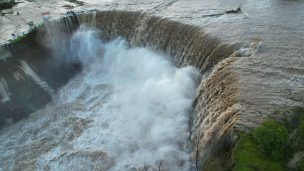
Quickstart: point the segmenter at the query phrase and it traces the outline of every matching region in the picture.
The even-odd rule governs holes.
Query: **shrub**
[[[275,160],[278,160],[283,158],[285,149],[286,148],[288,136],[288,132],[286,128],[278,123],[272,120],[267,120],[269,121],[266,121],[260,126],[255,129],[252,134],[254,140],[257,144],[261,152]]]
[[[8,9],[13,7],[16,3],[14,0],[9,0],[11,1],[6,1],[0,2],[0,9]]]

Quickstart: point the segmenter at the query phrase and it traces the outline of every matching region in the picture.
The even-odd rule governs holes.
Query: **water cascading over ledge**
[[[51,100],[52,93],[67,82],[78,70],[70,66],[70,64],[65,60],[67,55],[62,49],[67,45],[65,41],[56,41],[60,39],[64,40],[64,37],[68,37],[78,26],[77,20],[73,15],[68,18],[63,18],[62,20],[50,23],[50,26],[41,26],[33,30],[25,36],[16,39],[10,44],[0,46],[0,101],[0,128],[8,124],[10,124],[23,118],[32,112],[42,107]],[[46,43],[43,41],[52,29],[49,29],[53,26],[62,31],[57,34],[53,34],[57,36],[52,38],[53,41]],[[57,51],[53,51],[52,49],[55,45]]]
[[[232,130],[236,117],[236,113],[241,110],[237,104],[237,78],[228,65],[235,59],[233,58],[227,58],[232,55],[234,51],[233,47],[222,42],[197,27],[158,17],[154,17],[144,13],[136,12],[114,11],[107,11],[103,12],[80,13],[76,16],[72,15],[59,21],[47,23],[57,27],[62,27],[63,32],[53,39],[61,39],[61,36],[69,36],[80,24],[84,24],[98,28],[102,30],[103,39],[108,40],[112,40],[119,36],[128,40],[133,47],[141,46],[150,48],[168,54],[175,65],[179,67],[190,65],[198,68],[204,76],[200,85],[198,91],[193,107],[193,112],[190,119],[191,138],[194,145],[193,150],[193,158],[198,168],[202,166],[209,156],[210,152],[222,147],[219,143],[224,145],[232,140]],[[72,64],[60,59],[64,59],[65,51],[53,53],[49,48],[42,45],[35,38],[41,37],[49,31],[46,26],[41,26],[19,42],[1,47],[0,75],[1,115],[0,125],[8,124],[22,118],[45,105],[51,98],[51,93],[67,82],[79,69]],[[60,44],[51,44],[50,46],[64,47],[65,41]],[[49,54],[59,58],[51,58]]]

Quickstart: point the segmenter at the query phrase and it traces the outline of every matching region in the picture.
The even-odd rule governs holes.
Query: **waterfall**
[[[0,48],[0,60],[4,60],[5,62],[5,60],[13,55],[13,50],[11,46],[9,45],[1,45]]]
[[[0,78],[0,94],[2,98],[1,101],[3,103],[9,102],[10,100],[10,94],[6,80],[4,78]]]
[[[37,170],[48,168],[52,170],[105,170],[117,171],[124,170],[141,170],[147,168],[171,171],[180,170],[192,170],[191,147],[189,140],[188,124],[197,82],[200,75],[196,69],[190,66],[177,69],[165,56],[144,48],[132,48],[128,42],[121,37],[106,43],[98,38],[99,30],[81,26],[78,31],[72,36],[70,50],[74,51],[83,68],[82,72],[72,79],[63,87],[54,93],[45,82],[41,80],[24,60],[21,64],[20,69],[46,91],[53,94],[53,102],[42,109],[37,111],[26,120],[21,121],[20,124],[13,125],[9,130],[18,129],[26,131],[11,136],[6,133],[0,137],[1,142],[0,151],[7,146],[16,150],[4,158],[0,154],[1,167],[10,169],[28,169],[32,164],[22,166],[17,162],[25,155],[37,165]],[[16,149],[8,143],[15,137],[31,137],[26,144],[33,146],[38,146],[37,142],[43,142],[38,148],[32,149],[21,144]],[[16,157],[12,166],[6,163]],[[22,142],[22,138],[12,143],[16,145]],[[49,139],[55,131],[57,137]],[[28,120],[34,121],[28,125]],[[43,151],[44,147],[50,150]]]
[[[21,68],[23,72],[27,75],[31,77],[36,84],[37,84],[51,96],[54,92],[55,91],[51,89],[47,83],[47,82],[44,81],[39,78],[39,77],[30,67],[25,61],[21,61],[21,63],[20,70]]]
[[[110,46],[114,44],[119,47],[123,46],[125,50],[111,48],[112,57],[119,56],[123,53],[132,55],[130,48],[141,48],[145,47],[147,51],[151,50],[158,53],[150,56],[162,56],[166,61],[179,68],[171,69],[182,72],[191,72],[184,68],[192,66],[198,69],[204,78],[199,86],[192,113],[188,118],[189,126],[193,148],[199,148],[200,154],[193,150],[191,154],[187,153],[186,158],[200,161],[200,168],[214,150],[215,146],[221,143],[226,135],[230,138],[231,132],[237,118],[236,114],[243,109],[236,103],[238,88],[237,90],[238,79],[236,74],[228,68],[234,60],[230,57],[235,49],[231,46],[214,37],[198,27],[163,18],[152,16],[148,13],[120,11],[94,11],[86,13],[72,13],[59,21],[49,22],[37,29],[37,33],[33,33],[39,41],[31,40],[36,47],[41,49],[40,53],[34,53],[20,45],[16,45],[14,52],[9,48],[0,47],[1,61],[1,66],[11,66],[9,70],[5,70],[0,74],[1,80],[1,96],[3,101],[11,100],[12,106],[1,108],[1,111],[20,112],[20,118],[24,117],[21,109],[27,109],[27,113],[40,108],[48,102],[47,98],[51,95],[61,97],[41,111],[46,113],[54,109],[67,114],[73,109],[73,116],[58,116],[60,118],[68,118],[59,123],[67,126],[70,132],[57,132],[63,137],[67,137],[71,140],[80,136],[84,131],[89,130],[92,119],[77,115],[83,110],[89,113],[87,107],[93,110],[105,104],[105,99],[109,98],[109,93],[97,97],[98,91],[117,91],[117,87],[123,89],[124,82],[120,82],[121,85],[116,86],[105,84],[94,85],[90,80],[95,80],[104,74],[105,70],[100,70],[89,76],[80,75],[89,72],[85,69],[93,63],[97,68],[102,66],[103,60],[107,60],[108,64],[112,65],[110,58],[103,58],[99,61],[89,57],[98,55],[106,57]],[[40,167],[56,167],[41,164],[53,157],[55,163],[67,161],[71,157],[75,163],[81,162],[80,158],[85,156],[95,161],[95,157],[100,155],[107,169],[116,165],[111,155],[103,149],[93,150],[89,148],[67,153],[59,153],[61,149],[51,147],[53,152],[39,159]],[[81,91],[61,91],[60,86],[54,87],[54,83],[62,74],[75,68],[81,68],[77,62],[81,63],[83,69],[79,76],[74,78],[66,85]],[[83,24],[102,30],[94,33],[93,39],[87,39],[86,45],[82,45],[78,40],[71,43],[70,38],[74,31]],[[101,37],[102,41],[95,41],[99,46],[97,51],[93,48],[94,53],[86,52],[88,58],[81,58],[84,54],[77,51],[71,51],[69,47],[85,50],[95,37]],[[20,81],[26,81],[26,90],[30,93],[26,97],[27,103],[14,102],[20,94]],[[147,88],[152,85],[158,86],[168,82],[177,81],[168,79],[164,76],[160,81],[150,80]],[[44,100],[33,100],[29,102],[30,94],[37,99],[40,93],[48,93]],[[80,103],[87,95],[91,95],[89,102],[100,100],[95,104],[86,104]],[[119,57],[120,63],[114,65],[118,69],[128,62]],[[136,143],[128,146],[131,152],[138,148]],[[58,114],[48,118],[48,123],[55,121]],[[135,66],[130,66],[128,70],[124,70],[121,74],[129,73]],[[62,155],[64,159],[60,161],[55,158],[57,154]],[[98,125],[108,129],[108,124],[102,122]],[[92,131],[90,135],[97,135],[98,129]],[[143,164],[143,160],[137,159],[144,167],[150,163]],[[37,117],[42,113],[38,111],[32,115]],[[182,165],[186,161],[184,157],[178,164]],[[100,110],[95,110],[92,115],[98,115]],[[192,81],[197,82],[201,77],[195,77]],[[51,145],[57,145],[58,141],[52,141]],[[3,118],[10,119],[11,115],[7,115]],[[37,71],[36,69],[40,64],[46,68],[40,67]],[[130,88],[135,93],[141,91]],[[138,98],[135,94],[127,95]],[[36,125],[35,129],[40,130],[40,127]],[[155,105],[161,107],[162,102]],[[90,137],[90,141],[94,142],[94,138]],[[126,75],[121,80],[128,79]],[[55,105],[65,103],[60,107]],[[161,160],[153,160],[158,162],[162,164]],[[120,109],[120,104],[115,106]],[[174,78],[179,76],[172,74]],[[31,107],[30,111],[25,107]],[[70,120],[71,126],[66,120]],[[48,126],[45,122],[42,126]],[[72,74],[67,77],[73,78]],[[149,72],[154,73],[156,69]],[[25,78],[26,74],[30,79]],[[48,68],[48,72],[43,71]],[[71,130],[75,129],[76,133]]]
[[[231,45],[224,43],[215,37],[203,31],[201,28],[158,17],[151,16],[147,13],[143,13],[131,12],[127,13],[123,11],[105,11],[103,12],[98,12],[96,16],[96,27],[103,29],[103,37],[111,40],[119,35],[125,38],[131,42],[133,46],[138,47],[145,46],[152,49],[166,53],[174,64],[179,67],[187,66],[191,65],[199,69],[204,76],[205,80],[203,80],[199,89],[199,95],[195,101],[199,102],[194,104],[194,109],[191,119],[192,140],[195,146],[199,149],[200,153],[193,151],[193,159],[197,154],[199,163],[197,167],[202,168],[204,163],[217,146],[227,137],[229,142],[232,137],[232,128],[235,123],[236,118],[235,113],[241,110],[238,104],[233,105],[235,101],[237,90],[235,86],[237,77],[227,69],[229,65],[232,61],[229,57],[233,54],[235,50]],[[222,102],[225,99],[229,99],[229,103],[226,104]],[[79,23],[86,23],[85,20]],[[225,88],[220,85],[225,85]]]
[[[79,23],[77,17],[75,13],[71,11],[72,12],[68,12],[66,18],[65,16],[62,20],[65,25],[65,28],[71,33],[76,30],[79,25]]]

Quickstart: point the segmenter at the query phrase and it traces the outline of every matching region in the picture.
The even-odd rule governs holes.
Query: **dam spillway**
[[[220,115],[229,103],[220,103],[219,99],[226,97],[233,104],[233,97],[226,93],[224,97],[214,95],[224,88],[235,83],[235,77],[223,68],[231,59],[225,59],[233,54],[234,48],[205,33],[200,28],[136,12],[109,11],[103,12],[84,13],[70,16],[61,20],[45,24],[18,42],[2,47],[3,66],[13,66],[3,72],[1,83],[2,110],[6,115],[2,116],[1,123],[4,127],[2,151],[7,151],[2,161],[9,161],[13,158],[17,158],[14,164],[9,163],[3,163],[4,169],[22,169],[27,170],[62,169],[77,168],[79,162],[85,162],[82,169],[92,168],[96,170],[109,169],[119,170],[122,166],[128,169],[143,169],[147,167],[157,168],[160,163],[167,170],[176,170],[177,166],[182,170],[199,168],[212,150],[212,145],[219,143],[223,138],[220,132],[229,132],[232,125],[235,111],[239,110],[238,106],[229,108],[230,112]],[[110,154],[101,149],[102,143],[117,154],[128,155],[120,151],[118,146],[112,144],[115,139],[122,144],[121,150],[136,153],[137,149],[144,150],[147,157],[130,159],[129,163],[125,160],[112,159]],[[114,70],[106,71],[102,61],[97,61],[96,56],[120,58],[114,62],[109,59],[107,65],[113,65]],[[92,31],[72,33],[82,24],[101,29],[100,34]],[[110,99],[120,110],[110,113],[103,111],[98,116],[97,111],[103,110],[112,105],[105,103]],[[129,106],[134,113],[127,115],[134,118],[131,122],[121,114],[129,113],[129,109],[122,106]],[[210,92],[210,87],[225,81],[225,86]],[[19,132],[19,141],[10,136],[14,131]],[[109,83],[107,79],[116,78],[111,74],[124,75]],[[149,51],[160,52],[165,60],[158,60],[159,56]],[[131,47],[145,47],[150,50],[141,49],[127,50]],[[15,148],[21,142],[26,145],[19,147],[23,155]],[[110,97],[112,91],[120,91],[120,89],[129,91],[123,91]],[[200,73],[205,77],[195,92],[195,87],[202,79]],[[153,135],[139,130],[146,127]],[[108,131],[100,133],[100,139],[94,137],[103,129]],[[162,156],[167,149],[172,156]],[[148,150],[160,150],[160,153],[153,154]],[[111,140],[105,140],[110,137],[109,129],[114,134]],[[232,123],[227,125],[217,124],[224,121]],[[132,139],[124,145],[122,139]],[[118,137],[122,130],[126,137]],[[92,32],[81,39],[77,37]],[[115,118],[107,120],[108,114]],[[91,116],[84,120],[85,113]],[[28,142],[23,138],[33,137]],[[120,36],[127,41],[116,39]],[[232,85],[230,92],[236,91]],[[157,142],[153,145],[151,137]],[[70,165],[64,162],[75,163],[75,165]],[[131,62],[127,68],[122,67]],[[80,101],[89,103],[81,105]],[[128,96],[132,99],[121,99]],[[174,65],[182,69],[174,69]],[[147,89],[141,90],[139,85]],[[63,132],[60,127],[67,128]],[[86,148],[84,144],[92,144]],[[24,133],[17,130],[23,130],[28,132]],[[26,118],[31,112],[36,112]],[[58,136],[52,137],[53,132]],[[143,79],[136,82],[136,78]],[[36,147],[37,151],[30,151]],[[31,160],[24,160],[27,156]],[[93,116],[98,118],[87,119]],[[43,165],[48,162],[53,164]],[[101,73],[109,72],[109,75]],[[146,111],[142,115],[140,111]],[[165,110],[167,115],[163,114]],[[129,125],[138,125],[133,127]],[[77,62],[81,63],[80,67]]]
[[[146,1],[130,0],[84,0],[82,5],[75,4],[79,1],[50,0],[37,0],[33,1],[21,0],[11,9],[1,10],[0,23],[0,44],[4,41],[13,40],[6,46],[0,47],[0,58],[7,61],[0,64],[0,102],[0,112],[1,126],[13,124],[26,118],[33,112],[43,108],[46,104],[52,100],[52,95],[56,92],[84,68],[77,62],[70,65],[67,59],[67,42],[59,40],[69,40],[69,38],[82,22],[98,28],[103,31],[101,40],[107,43],[121,35],[133,47],[145,47],[153,51],[162,53],[177,66],[183,67],[199,61],[198,68],[209,63],[209,69],[200,71],[203,77],[195,97],[189,123],[190,141],[193,146],[191,154],[196,169],[210,170],[248,170],[252,169],[261,170],[289,170],[300,166],[302,147],[296,146],[303,144],[292,130],[288,130],[293,144],[293,150],[289,150],[283,161],[275,161],[274,165],[268,162],[267,157],[262,157],[262,160],[253,160],[252,146],[243,146],[245,135],[266,120],[274,120],[287,127],[298,123],[297,118],[303,114],[304,99],[303,54],[304,6],[302,0],[291,1],[281,0],[273,0],[261,1],[248,0],[244,1],[234,0],[223,1],[219,0],[150,0]],[[45,19],[50,18],[55,19],[66,14],[67,8],[79,11],[94,9],[102,10],[102,12],[80,15],[59,19],[55,28],[60,27],[59,32],[54,29],[39,29],[29,35],[22,32],[41,24],[41,17],[47,15]],[[228,49],[238,49],[234,54],[226,58],[230,52],[225,53],[224,47],[212,51],[212,57],[205,58],[211,52],[205,51],[216,47],[218,42],[221,46],[228,42]],[[46,32],[54,33],[53,38],[43,43]],[[239,156],[237,151],[246,156],[250,156],[250,161],[241,162],[247,157]],[[221,51],[225,54],[216,61],[217,57]],[[192,46],[200,41],[202,45]],[[47,22],[48,28],[53,27]],[[203,54],[196,49],[202,49]],[[216,35],[220,40],[211,36]],[[57,59],[64,59],[60,63]]]

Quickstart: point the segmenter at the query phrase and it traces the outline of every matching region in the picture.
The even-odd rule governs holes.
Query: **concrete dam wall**
[[[201,75],[193,104],[193,108],[189,120],[189,137],[192,145],[191,156],[196,169],[201,168],[213,152],[222,148],[232,146],[235,142],[234,128],[238,120],[238,113],[242,111],[242,107],[238,103],[238,76],[231,68],[230,64],[236,60],[236,47],[225,43],[202,30],[201,28],[158,17],[151,16],[147,13],[118,11],[98,11],[96,12],[72,14],[58,21],[52,21],[40,26],[21,39],[8,45],[0,46],[0,125],[5,128],[26,117],[31,113],[43,107],[52,100],[52,94],[65,84],[81,70],[81,66],[78,65],[77,61],[65,60],[69,52],[64,51],[71,45],[64,39],[70,36],[82,24],[100,29],[102,40],[111,41],[118,37],[126,39],[132,47],[143,47],[166,54],[177,68],[192,66],[198,69]],[[50,38],[48,35],[57,35]],[[52,27],[58,27],[54,31]],[[46,39],[51,41],[44,43]]]

